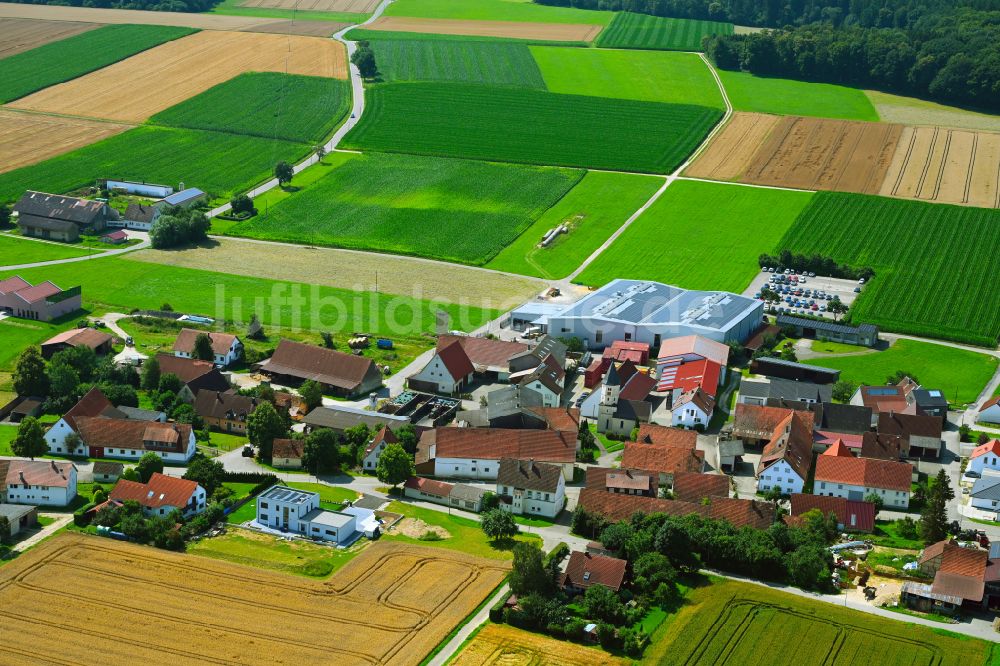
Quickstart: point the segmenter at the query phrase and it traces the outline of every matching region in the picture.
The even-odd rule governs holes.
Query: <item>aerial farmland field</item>
[[[643,204],[665,181],[661,178],[628,174],[589,171],[580,182],[531,226],[487,264],[487,268],[552,279],[561,279],[570,274]],[[569,232],[558,236],[554,242],[543,248],[538,246],[544,235],[561,224],[567,224]]]
[[[422,658],[503,579],[508,569],[505,564],[448,551],[385,543],[374,544],[327,580],[321,582],[84,535],[64,535],[51,540],[0,569],[0,596],[8,635],[0,649],[7,665],[33,664],[56,652],[74,664],[105,664],[139,660],[161,661],[168,656],[172,664],[305,664],[335,658],[347,663],[409,664]],[[71,606],[75,612],[53,614],[52,609]]]
[[[459,3],[452,0],[397,0],[386,8],[385,15],[395,17],[414,17],[432,19],[455,19],[502,22],[523,22],[607,25],[615,15],[613,12],[536,4],[530,0],[463,0]]]
[[[30,19],[6,18],[0,18],[0,59],[78,34],[101,27],[101,24],[69,21],[54,22]]]
[[[577,282],[593,286],[602,285],[615,278],[655,280],[691,289],[743,291],[759,270],[758,258],[761,253],[770,252],[813,197],[810,193],[766,189],[692,181],[678,180],[604,252],[576,278]]]
[[[12,233],[0,233],[0,265],[24,264],[44,261],[48,261],[81,256],[100,251],[89,248],[83,248],[64,243],[38,241],[21,237]]]
[[[793,663],[803,666],[817,666],[834,663],[854,664],[876,656],[880,666],[954,666],[986,663],[992,644],[937,629],[861,613],[824,602],[811,600],[756,585],[725,580],[693,590],[674,620],[657,632],[643,656],[642,663],[710,666]]]
[[[618,13],[609,26],[603,30],[597,41],[598,46],[608,48],[651,49],[693,51],[702,51],[702,37],[714,34],[733,34],[733,24],[714,21],[668,18],[628,12]]]
[[[519,22],[498,21],[410,18],[395,16],[383,16],[364,26],[366,32],[377,34],[381,32],[462,36],[477,37],[489,37],[552,42],[583,43],[592,41],[601,29],[599,25],[579,24]]]
[[[451,662],[451,666],[499,666],[511,664],[546,664],[550,666],[580,666],[623,665],[628,662],[611,655],[596,646],[590,647],[559,640],[503,624],[490,623],[484,626],[461,650]]]
[[[18,112],[0,108],[0,173],[39,162],[51,157],[85,146],[130,129],[130,125],[85,119]]]
[[[674,103],[694,104],[711,107],[724,108],[722,96],[708,66],[696,54],[655,51],[634,51],[532,46],[531,51],[540,68],[545,85],[551,92]]]
[[[345,137],[345,147],[351,148],[517,162],[657,173],[666,173],[679,165],[723,114],[719,109],[691,105],[667,104],[559,94],[533,90],[447,83],[378,84],[367,91],[368,106],[359,124]]]
[[[346,78],[346,57],[343,44],[321,38],[242,32],[204,31],[147,51],[97,71],[18,100],[11,107],[57,114],[63,113],[113,120],[138,122],[246,71],[280,72],[339,78]],[[158,86],[143,85],[155,76]],[[100,34],[97,30],[74,39]]]
[[[240,75],[153,116],[150,121],[157,124],[195,129],[210,130],[307,143],[317,142],[329,135],[346,115],[350,106],[350,88],[346,81],[325,77],[296,75],[271,72],[249,72]]]
[[[877,273],[852,309],[855,321],[874,323],[890,331],[943,338],[994,347],[1000,334],[1000,294],[994,287],[996,253],[1000,237],[1000,210],[935,204],[878,197],[833,193],[819,193],[776,247],[804,254],[819,253],[851,266],[872,266]]]
[[[453,81],[545,89],[546,85],[529,48],[523,44],[496,41],[416,40],[375,39],[372,43],[381,76],[385,82],[410,81]]]
[[[878,121],[880,117],[865,92],[859,89],[836,85],[756,76],[745,72],[717,69],[718,73],[735,109],[739,111],[808,116],[851,120]]]
[[[113,25],[85,32],[4,58],[0,63],[3,73],[0,79],[0,102],[8,102],[50,86],[74,79],[122,60],[141,52],[193,33],[190,28],[130,25]]]
[[[417,156],[371,153],[348,159],[317,182],[258,215],[229,229],[230,234],[264,239],[400,253],[474,264],[485,263],[514,239],[566,193],[584,174],[576,170],[500,164]]]

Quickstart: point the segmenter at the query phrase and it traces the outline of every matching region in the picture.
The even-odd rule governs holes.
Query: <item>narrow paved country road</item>
[[[346,33],[355,28],[370,24],[381,16],[385,9],[393,0],[383,0],[368,19],[361,23],[348,26],[333,35],[332,38],[344,44],[347,50],[349,77],[352,89],[352,106],[349,117],[336,131],[328,142],[323,147],[327,153],[336,151],[343,137],[361,120],[365,107],[363,80],[358,69],[350,60],[357,48],[356,42],[346,38]],[[277,178],[273,178],[245,193],[252,199],[279,186]],[[305,159],[293,167],[293,173],[297,174],[308,167],[319,162],[318,156],[313,153]],[[229,210],[231,206],[227,203],[208,212],[208,217],[214,217]]]

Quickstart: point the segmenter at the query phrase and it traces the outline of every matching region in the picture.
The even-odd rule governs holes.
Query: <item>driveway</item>
[[[58,530],[72,522],[73,518],[71,514],[59,513],[42,513],[38,515],[45,517],[54,519],[52,523],[44,527],[40,528],[37,532],[13,545],[12,550],[16,552],[22,552],[35,545],[53,534]]]

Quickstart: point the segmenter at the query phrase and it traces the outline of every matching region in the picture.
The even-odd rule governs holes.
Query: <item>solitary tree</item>
[[[322,385],[313,380],[305,380],[299,388],[299,394],[303,399],[309,412],[322,404],[323,391]]]
[[[314,152],[316,155],[319,162],[322,162],[327,152],[325,145],[319,144],[314,147]]]
[[[894,385],[898,384],[905,379],[909,379],[915,383],[919,384],[919,381],[916,376],[902,369],[898,369],[886,378],[886,383]]]
[[[147,452],[141,456],[136,465],[136,470],[138,474],[139,478],[142,483],[147,483],[154,473],[162,473],[164,468],[163,459],[154,452]]]
[[[241,194],[232,198],[230,202],[231,208],[231,212],[235,215],[244,214],[253,214],[255,211],[252,199],[245,194]]]
[[[14,389],[17,394],[23,396],[37,396],[42,397],[47,395],[49,387],[44,359],[38,346],[29,346],[22,351],[18,357],[13,376]]]
[[[195,481],[205,489],[207,495],[211,496],[222,484],[225,472],[222,463],[210,459],[204,456],[198,455],[190,462],[187,470],[183,476],[183,478]]]
[[[397,443],[387,445],[380,456],[376,468],[376,475],[379,480],[394,487],[405,481],[414,474],[414,467],[413,458]]]
[[[193,351],[192,355],[194,359],[205,361],[214,361],[214,354],[211,337],[205,333],[199,333],[195,339]]]
[[[919,526],[920,535],[926,544],[935,543],[947,537],[947,503],[950,497],[954,496],[949,484],[947,474],[937,476],[930,485],[925,505],[922,511]]]
[[[481,516],[481,526],[484,534],[492,540],[499,540],[512,538],[519,533],[519,529],[512,515],[508,512],[498,508],[484,512]]]
[[[513,549],[513,559],[512,568],[509,580],[511,591],[518,596],[535,593],[550,597],[555,591],[555,582],[550,573],[543,563],[542,552],[538,545],[531,543],[517,543]]]
[[[394,432],[398,442],[409,455],[414,455],[417,447],[418,437],[412,424],[407,423]]]
[[[833,299],[827,305],[827,311],[834,315],[834,319],[837,320],[839,315],[845,314],[848,310],[848,306],[838,299]]]
[[[322,428],[313,431],[306,438],[303,448],[303,465],[315,474],[336,470],[339,465],[339,443],[337,435],[331,430],[326,428]]]
[[[832,388],[832,396],[835,401],[845,403],[849,401],[856,389],[856,385],[851,382],[844,380],[840,380],[835,383]]]
[[[157,390],[160,380],[161,371],[158,360],[154,357],[148,359],[144,362],[141,377],[141,388],[148,391]]]
[[[873,492],[871,492],[864,496],[864,501],[872,503],[875,507],[875,514],[877,515],[882,509],[884,505],[884,500],[880,494]]]
[[[48,453],[48,446],[45,440],[42,428],[35,417],[26,417],[19,426],[17,434],[11,444],[11,449],[14,455],[33,459]]]
[[[5,516],[0,516],[0,543],[5,543],[9,541],[11,534],[11,529],[9,519]]]
[[[294,174],[292,165],[285,161],[279,161],[275,167],[274,174],[280,185],[284,185],[291,182]]]
[[[361,76],[366,79],[374,79],[378,74],[378,70],[374,52],[368,41],[360,41],[355,52],[351,57],[351,61],[358,69]]]
[[[75,450],[81,445],[82,441],[79,435],[75,432],[69,432],[64,439],[67,454],[72,455]]]
[[[261,402],[254,410],[247,419],[247,436],[251,443],[258,448],[258,458],[265,460],[270,460],[272,456],[272,448],[274,439],[284,437],[288,432],[284,421],[270,402]]]

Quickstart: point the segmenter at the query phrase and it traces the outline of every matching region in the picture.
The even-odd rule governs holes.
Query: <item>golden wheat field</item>
[[[0,109],[0,173],[38,162],[51,157],[85,146],[129,129],[131,125],[83,119],[59,117]]]
[[[49,87],[12,103],[10,107],[43,112],[130,122],[140,122],[157,113],[244,72],[277,72],[339,78],[347,78],[346,55],[342,44],[325,38],[244,32],[202,31],[161,45],[94,72],[61,84]]]
[[[168,664],[175,666],[202,664],[417,664],[500,583],[510,566],[454,552],[403,544],[376,543],[326,581],[317,581],[80,534],[66,534],[46,542],[0,569],[0,617],[4,640],[0,642],[0,663],[11,666],[34,664]]]
[[[617,665],[628,663],[597,648],[591,648],[529,632],[506,625],[488,624],[471,641],[466,644],[451,663],[451,666],[581,666]]]

